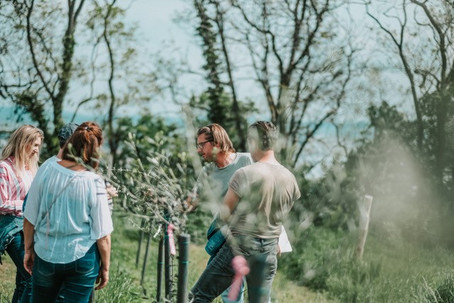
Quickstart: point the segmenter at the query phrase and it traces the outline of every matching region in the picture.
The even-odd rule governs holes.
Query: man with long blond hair
[[[0,256],[7,252],[16,266],[17,270],[16,275],[16,284],[12,302],[29,302],[31,291],[31,276],[28,274],[23,265],[24,251],[24,239],[22,231],[23,223],[22,204],[38,168],[39,151],[44,137],[41,130],[31,125],[24,125],[13,132],[9,139],[7,144],[3,150],[0,165]]]
[[[200,128],[197,133],[197,151],[204,161],[210,163],[205,168],[198,181],[198,191],[201,195],[201,199],[214,213],[215,217],[207,233],[208,240],[205,249],[210,256],[209,264],[216,255],[225,242],[225,238],[219,228],[218,223],[218,214],[224,197],[227,191],[229,182],[232,175],[240,168],[252,164],[252,159],[249,153],[240,153],[236,152],[230,139],[224,128],[218,124],[214,123]],[[232,301],[228,299],[228,290],[220,295],[224,303],[239,302],[243,302],[243,292],[241,291],[237,299]]]

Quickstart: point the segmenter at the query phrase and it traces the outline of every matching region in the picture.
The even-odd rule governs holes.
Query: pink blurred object
[[[169,224],[167,229],[169,241],[170,253],[171,254],[175,256],[176,254],[175,242],[174,241],[173,232],[174,228],[175,228],[173,224]]]
[[[246,259],[242,256],[235,256],[232,260],[232,266],[235,272],[235,273],[231,287],[228,295],[228,299],[232,301],[235,301],[238,297],[242,281],[243,281],[243,277],[249,273],[250,271]]]

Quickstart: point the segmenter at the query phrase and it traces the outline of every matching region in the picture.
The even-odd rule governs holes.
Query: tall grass
[[[321,228],[314,228],[309,231],[304,239],[306,243],[299,249],[301,253],[285,259],[283,263],[286,268],[298,267],[302,271],[295,275],[296,270],[289,270],[290,278],[296,277],[300,283],[314,289],[326,291],[331,298],[346,302],[454,302],[454,252],[438,247],[424,248],[416,244],[388,239],[371,234],[367,240],[364,257],[360,260],[354,258],[354,250],[356,242],[356,237],[339,231],[332,231]]]

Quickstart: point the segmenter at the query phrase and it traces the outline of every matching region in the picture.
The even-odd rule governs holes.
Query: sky
[[[199,39],[195,34],[194,26],[179,17],[193,10],[192,1],[176,0],[130,0],[119,2],[128,6],[125,23],[137,25],[137,33],[143,42],[143,52],[151,54],[157,53],[171,60],[179,60],[181,56],[188,60],[191,69],[199,71],[204,62],[199,44]],[[262,113],[250,118],[254,119],[259,118],[265,120],[269,119],[269,114],[266,108],[264,97],[259,89],[254,88],[255,84],[252,75],[243,75],[241,81],[236,82],[239,98],[243,100],[248,97],[262,105]],[[152,114],[159,114],[167,117],[171,116],[176,117],[181,121],[181,107],[169,101],[169,96],[157,96],[147,106]],[[367,37],[367,20],[362,7],[353,5],[347,8],[355,23],[344,26],[351,26],[351,35],[361,37]],[[364,113],[357,114],[354,108],[365,108],[368,101],[358,97],[354,96],[350,98],[353,106],[344,106],[341,110],[341,116],[347,119],[365,119]],[[187,95],[199,95],[205,87],[202,76],[181,75],[182,83],[188,91]],[[10,123],[13,116],[13,106],[0,108],[0,116],[11,129],[16,127]],[[370,39],[364,45],[363,55],[367,56],[376,51],[377,41]],[[76,122],[95,119],[93,113],[83,109],[76,118]],[[138,113],[138,109],[131,109],[123,108],[118,114]],[[65,122],[69,121],[73,112],[69,111],[63,114]],[[178,54],[166,50],[170,46],[178,48]],[[400,78],[392,78],[396,75],[390,75],[389,81],[400,81]],[[345,18],[346,9],[344,15],[340,13],[339,18]],[[26,120],[19,123],[30,123]],[[181,22],[174,22],[179,18]],[[237,55],[234,49],[232,54]],[[234,56],[237,60],[239,56]]]
[[[126,17],[126,23],[137,25],[137,33],[139,37],[143,38],[143,44],[146,50],[141,50],[145,53],[149,52],[152,53],[162,51],[166,44],[172,43],[178,46],[183,53],[190,57],[194,67],[202,64],[202,56],[194,38],[191,33],[191,28],[185,29],[174,21],[179,11],[184,11],[186,3],[181,0],[134,0],[119,2],[128,6]],[[17,125],[25,123],[32,123],[27,118],[17,123],[12,123],[16,115],[14,112],[14,106],[4,103],[0,103],[0,127],[10,129],[14,129]],[[180,111],[180,107],[164,101],[160,100],[162,102],[152,102],[150,110],[155,113],[166,114]],[[88,111],[79,110],[75,120],[82,121],[97,119]],[[69,121],[72,116],[72,110],[64,112],[63,117],[65,121]],[[120,113],[129,111],[124,107]],[[155,104],[159,104],[158,108]]]
[[[126,18],[126,23],[137,25],[137,34],[143,39],[144,53],[158,53],[163,56],[167,55],[169,60],[179,60],[178,56],[184,57],[190,65],[190,69],[199,71],[204,62],[201,54],[201,50],[198,44],[199,40],[192,25],[185,21],[177,23],[174,19],[179,19],[179,15],[193,10],[191,1],[177,0],[130,0],[119,2],[128,6]],[[242,80],[236,82],[237,90],[240,99],[250,98],[258,103],[262,102],[262,114],[267,116],[268,112],[260,90],[256,89],[254,81],[250,75],[245,75]],[[150,102],[149,109],[152,113],[166,115],[180,112],[180,106],[168,102],[169,96],[163,95]],[[187,91],[188,98],[191,94],[198,95],[205,88],[200,76],[185,75],[180,78]],[[363,30],[361,37],[366,29],[363,8],[351,4],[348,8],[356,23],[354,26]],[[170,44],[178,49],[179,56],[173,53],[166,53],[166,49]],[[0,115],[4,116],[6,112],[12,117],[12,107],[0,109]],[[89,118],[89,114],[81,112],[76,119],[81,120]],[[374,52],[375,41],[368,41],[369,52]],[[346,111],[342,115],[355,117],[356,113],[352,114]],[[355,105],[360,108],[364,106],[362,101]],[[69,119],[70,113],[64,118]]]
[[[178,0],[135,0],[127,11],[127,21],[138,24],[138,32],[139,36],[144,37],[146,47],[151,52],[175,61],[180,60],[179,55],[173,53],[166,53],[166,48],[171,46],[177,48],[179,53],[187,60],[191,68],[198,71],[203,64],[203,60],[200,48],[197,44],[197,40],[195,36],[195,32],[192,26],[188,26],[183,22],[176,22],[180,14],[185,14],[186,10],[191,9],[188,5],[188,1]],[[169,97],[165,95],[159,104],[159,108],[156,107],[157,102],[152,102],[151,106],[155,105],[152,111],[159,113],[168,114],[174,112],[180,112],[180,106],[174,105],[164,99]],[[196,88],[200,82],[200,77],[188,76],[182,80],[186,87],[192,87],[193,93],[201,93]]]

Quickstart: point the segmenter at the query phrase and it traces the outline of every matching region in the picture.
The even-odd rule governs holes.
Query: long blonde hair
[[[224,128],[220,125],[216,123],[213,123],[206,126],[199,128],[197,133],[197,137],[205,133],[205,137],[208,142],[212,142],[215,144],[219,144],[220,151],[225,153],[230,152],[234,153],[235,150],[231,141],[227,133]]]
[[[39,153],[35,154],[30,158],[26,148],[30,147],[31,148],[36,139],[41,138],[43,141],[44,135],[41,129],[31,125],[24,125],[14,131],[10,137],[7,144],[2,152],[2,156],[1,160],[4,160],[14,155],[15,161],[14,167],[16,172],[19,176],[22,176],[26,169],[27,165],[34,176],[38,168]]]

